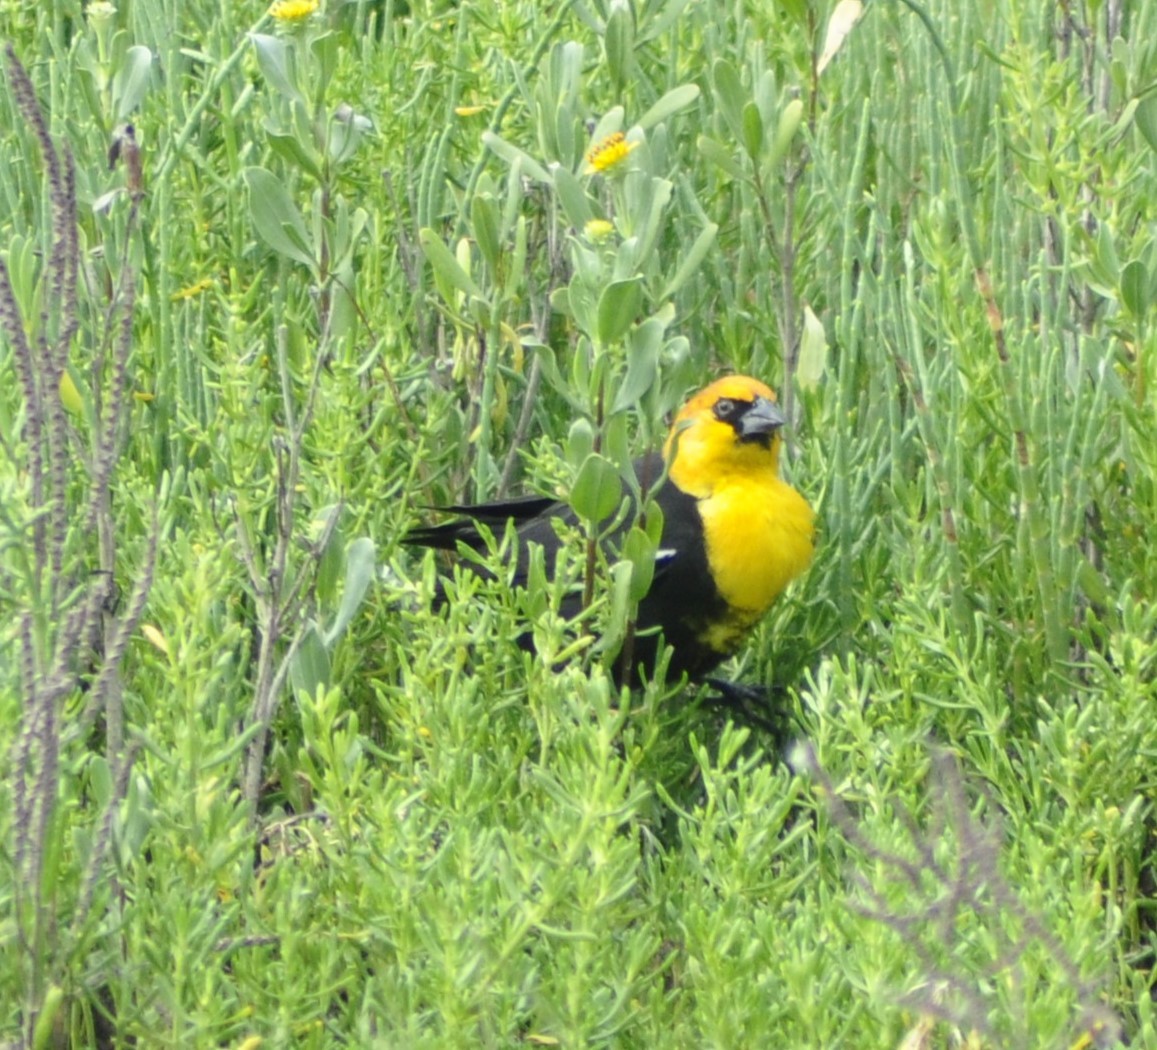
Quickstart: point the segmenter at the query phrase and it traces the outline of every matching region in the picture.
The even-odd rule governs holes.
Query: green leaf
[[[664,325],[660,321],[649,319],[634,330],[629,341],[627,373],[617,392],[611,408],[612,414],[622,411],[638,403],[654,382],[658,369],[659,354],[662,347]]]
[[[581,416],[572,423],[564,446],[565,455],[568,463],[577,471],[593,451],[594,445],[594,433],[592,425],[589,420]]]
[[[1127,309],[1137,318],[1143,317],[1149,305],[1148,297],[1149,275],[1146,266],[1140,259],[1132,259],[1122,268],[1120,282],[1120,296]]]
[[[88,405],[87,399],[81,388],[81,384],[77,382],[77,373],[71,365],[66,365],[60,376],[58,387],[60,399],[66,411],[75,416],[82,419],[87,415]]]
[[[631,582],[633,574],[630,562],[620,561],[610,567],[609,574],[608,601],[608,611],[600,637],[592,651],[604,656],[614,655],[616,660],[626,633],[626,627],[631,610],[630,602]]]
[[[266,169],[258,167],[245,168],[244,176],[249,192],[251,216],[258,235],[276,252],[315,270],[316,266],[309,233],[302,215],[292,200],[283,182]]]
[[[344,540],[341,528],[342,504],[331,504],[316,511],[312,517],[310,533],[315,545],[324,536],[326,540],[324,548],[319,551],[315,578],[315,593],[320,604],[325,605],[336,599],[338,579],[344,562]]]
[[[584,280],[576,279],[572,280],[567,290],[567,305],[571,316],[579,330],[593,338],[598,326],[598,305],[591,287]]]
[[[419,241],[425,255],[436,275],[447,287],[455,289],[469,296],[484,298],[480,289],[459,263],[455,256],[434,231],[428,228],[422,228],[419,232]]]
[[[597,335],[600,344],[604,347],[614,344],[627,332],[640,311],[643,297],[642,281],[639,277],[612,282],[603,291],[599,298],[597,312]]]
[[[609,415],[603,427],[603,453],[618,469],[621,477],[628,486],[634,482],[633,455],[629,422],[630,418],[626,412]]]
[[[523,347],[533,353],[539,361],[543,377],[549,389],[564,399],[575,413],[582,413],[585,408],[582,399],[575,396],[570,386],[559,370],[554,350],[547,345],[523,339]],[[557,289],[556,292],[564,292],[566,289]],[[578,464],[574,464],[577,470]]]
[[[1095,262],[1100,273],[1108,278],[1108,283],[1112,284],[1120,280],[1120,263],[1113,234],[1108,222],[1102,221],[1099,226],[1097,232]]]
[[[296,695],[300,697],[315,697],[319,686],[328,686],[331,678],[331,666],[329,656],[322,637],[315,624],[311,623],[305,628],[298,646],[293,656],[290,668],[290,679]]]
[[[336,618],[324,637],[324,643],[328,650],[337,641],[357,612],[374,577],[376,558],[376,548],[373,540],[367,537],[360,537],[351,544],[346,555],[346,569],[341,601]]]
[[[291,69],[291,58],[288,46],[284,40],[279,37],[251,32],[250,39],[254,45],[259,67],[272,88],[277,94],[304,103],[304,98],[294,81]]]
[[[704,135],[700,135],[697,140],[697,146],[701,155],[707,160],[714,164],[730,177],[737,179],[746,179],[747,175],[742,165],[728,149],[716,140]]]
[[[788,102],[781,113],[768,157],[768,169],[778,166],[788,154],[792,141],[800,126],[804,111],[802,99],[796,98]]]
[[[36,1016],[36,1022],[33,1029],[31,1043],[32,1050],[44,1050],[58,1044],[56,1028],[61,1007],[66,1001],[64,990],[58,984],[50,984],[45,991]]]
[[[670,90],[652,105],[637,122],[638,127],[645,130],[658,124],[674,114],[692,104],[700,95],[700,89],[698,85],[692,83],[679,86]]]
[[[366,132],[372,130],[372,122],[364,116],[353,111],[347,104],[339,107],[329,120],[326,139],[326,152],[332,164],[339,165],[350,159],[357,151]]]
[[[529,177],[543,184],[550,184],[552,180],[551,176],[546,169],[528,154],[491,131],[485,131],[482,136],[482,143],[497,156],[512,165],[517,161],[521,166],[522,171]]]
[[[39,270],[39,242],[14,233],[10,235],[6,258],[10,283],[20,309],[25,316],[31,316],[38,308],[36,297],[37,277]]]
[[[659,6],[648,4],[642,17],[643,21],[638,27],[638,43],[641,44],[661,36],[678,21],[684,10],[692,0],[666,0]]]
[[[628,243],[634,239],[629,237],[621,245],[620,258],[616,260],[616,278],[624,279],[638,271],[647,269],[650,260],[666,227],[665,212],[675,187],[669,180],[653,178],[646,181],[640,179],[628,180],[628,211],[635,223],[637,236],[637,248]],[[646,219],[640,225],[637,218],[646,208]]]
[[[335,32],[327,31],[319,34],[311,34],[308,43],[312,68],[316,71],[320,85],[324,88],[334,75],[342,48],[341,40]]]
[[[620,90],[629,80],[634,65],[634,17],[628,5],[622,0],[611,0],[611,7],[607,18],[603,41],[604,51],[612,83],[616,90]]]
[[[1157,90],[1140,100],[1136,108],[1134,117],[1137,128],[1152,150],[1157,151]]]
[[[618,473],[612,462],[597,453],[591,453],[582,464],[570,493],[569,503],[579,517],[591,523],[598,523],[608,517],[618,506],[622,496],[621,483]]]
[[[826,336],[823,325],[809,306],[805,304],[803,330],[801,336],[800,351],[796,374],[797,383],[801,390],[810,391],[817,387],[824,374],[826,366],[827,348]]]
[[[121,122],[126,120],[142,101],[148,88],[152,68],[153,56],[149,48],[139,45],[135,45],[127,50],[113,80],[112,91],[116,121]]]
[[[285,161],[309,175],[317,181],[321,181],[323,177],[321,168],[311,149],[302,143],[296,134],[283,132],[267,124],[265,129],[268,141],[272,150]]]
[[[696,271],[714,244],[718,231],[718,226],[710,222],[700,233],[691,246],[682,256],[678,268],[665,287],[660,298],[665,300],[674,295]]]
[[[748,101],[744,106],[742,111],[743,133],[743,144],[748,154],[753,160],[758,158],[763,144],[763,124],[761,115],[754,101]]]
[[[1094,602],[1110,608],[1113,604],[1115,599],[1106,584],[1102,575],[1083,555],[1077,555],[1078,561],[1076,574],[1078,583],[1084,594]]]
[[[712,68],[712,82],[716,103],[723,115],[733,138],[739,141],[742,136],[742,115],[747,98],[738,73],[733,65],[725,59],[717,59]]]
[[[331,271],[332,281],[332,290],[331,309],[329,322],[330,334],[338,342],[356,328],[360,320],[355,292],[357,277],[351,258],[347,256],[336,264]]]
[[[93,799],[102,810],[108,804],[113,792],[112,773],[107,759],[98,754],[91,754],[87,767],[88,780]]]
[[[631,602],[638,602],[647,594],[653,581],[656,549],[657,545],[653,537],[637,525],[633,525],[629,530],[623,542],[620,557],[632,566],[629,595]]]
[[[491,273],[497,273],[501,259],[501,243],[499,231],[499,214],[497,205],[493,198],[479,194],[474,197],[471,208],[471,220],[472,232],[484,259],[491,269]]]
[[[557,164],[553,169],[553,181],[556,193],[569,223],[577,230],[581,232],[587,222],[594,217],[590,199],[578,178],[568,168]]]
[[[779,7],[803,29],[808,28],[809,22],[809,0],[777,0]]]

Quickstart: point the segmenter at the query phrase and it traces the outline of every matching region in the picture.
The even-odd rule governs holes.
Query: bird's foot
[[[716,692],[705,697],[707,703],[730,712],[743,722],[765,732],[778,741],[784,740],[790,732],[792,720],[784,705],[775,703],[776,695],[783,690],[773,690],[717,678],[705,678],[704,683]]]

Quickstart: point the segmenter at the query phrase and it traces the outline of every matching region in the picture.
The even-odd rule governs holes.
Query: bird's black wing
[[[507,522],[514,522],[518,529],[540,518],[547,518],[564,510],[564,505],[553,497],[533,495],[524,497],[473,505],[464,504],[433,508],[439,511],[462,516],[440,525],[422,526],[411,529],[402,537],[402,544],[455,551],[459,542],[478,550],[483,543],[478,524],[486,525],[491,531],[501,533]]]
[[[501,533],[509,522],[513,522],[523,547],[528,541],[542,544],[547,555],[548,566],[552,567],[559,545],[553,524],[556,519],[567,524],[575,524],[578,519],[568,505],[550,496],[531,495],[478,504],[463,504],[432,508],[441,512],[457,514],[459,518],[437,525],[414,527],[403,536],[402,544],[455,551],[460,542],[478,550],[484,545],[477,525],[484,525],[495,533]],[[653,487],[663,474],[663,461],[659,452],[637,459],[634,466],[641,485]],[[616,530],[608,539],[613,546],[620,538],[622,530]]]
[[[673,676],[685,671],[695,677],[708,671],[724,656],[712,650],[700,639],[704,626],[726,615],[726,606],[709,571],[702,521],[696,500],[663,477],[662,455],[653,453],[634,462],[640,485],[646,487],[662,511],[664,521],[651,588],[640,603],[631,663],[651,671],[657,658],[659,631],[674,650],[670,672]],[[576,525],[578,520],[571,507],[548,496],[529,496],[475,505],[454,505],[438,509],[462,516],[443,524],[413,528],[402,538],[406,545],[455,550],[460,542],[479,550],[483,545],[479,524],[499,535],[509,521],[514,523],[519,537],[518,560],[512,582],[517,586],[525,582],[529,561],[529,546],[542,545],[547,574],[552,574],[562,543],[555,525]],[[616,552],[634,516],[627,514],[622,523],[605,538],[606,544]],[[579,613],[580,596],[566,597],[560,610],[566,617]]]

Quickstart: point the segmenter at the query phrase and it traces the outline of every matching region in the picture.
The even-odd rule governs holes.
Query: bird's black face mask
[[[764,397],[756,397],[752,403],[723,397],[714,407],[714,413],[717,419],[730,425],[734,428],[741,443],[756,443],[770,450],[772,436],[787,422],[778,405]]]

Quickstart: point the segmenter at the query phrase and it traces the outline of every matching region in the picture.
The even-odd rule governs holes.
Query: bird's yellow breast
[[[773,472],[763,470],[754,476],[733,475],[722,481],[698,505],[703,523],[708,561],[718,590],[735,615],[735,627],[742,631],[757,622],[788,583],[807,568],[814,550],[814,513],[802,496]]]

